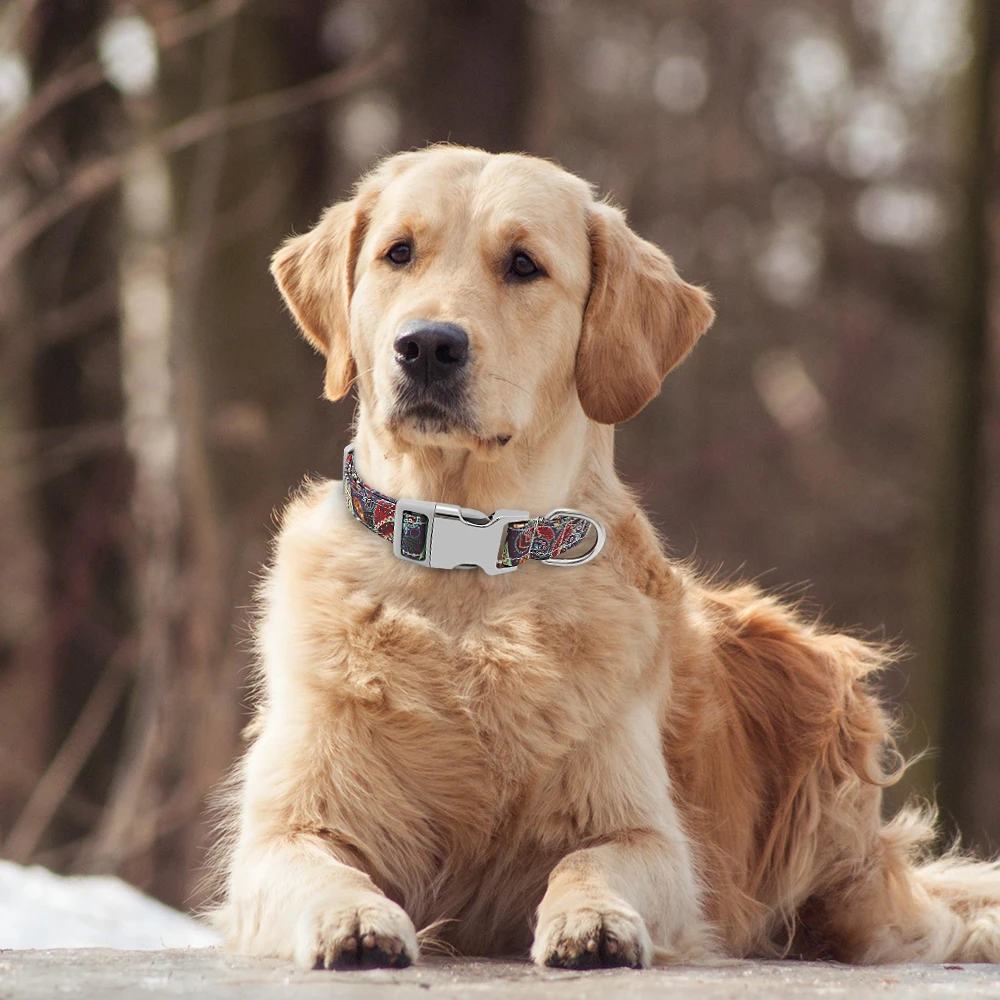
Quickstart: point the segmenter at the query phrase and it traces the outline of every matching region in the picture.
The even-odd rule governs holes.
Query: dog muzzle
[[[356,518],[381,537],[392,542],[394,554],[403,561],[435,569],[462,569],[479,567],[490,575],[511,572],[530,558],[549,566],[567,567],[583,565],[596,557],[602,549],[606,538],[603,526],[593,518],[574,510],[557,508],[542,517],[531,518],[528,511],[500,510],[488,515],[476,510],[449,504],[408,499],[392,499],[367,486],[356,472],[353,442],[344,451],[344,490],[348,505]],[[560,558],[584,543],[592,533],[596,536],[591,547],[583,555]]]

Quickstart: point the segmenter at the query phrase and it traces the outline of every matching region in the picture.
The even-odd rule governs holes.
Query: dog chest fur
[[[427,899],[427,888],[447,870],[476,867],[480,873],[514,853],[519,838],[531,838],[533,857],[547,843],[553,855],[601,835],[619,811],[618,804],[595,801],[593,782],[585,799],[575,803],[571,789],[552,796],[552,785],[566,784],[575,762],[585,759],[588,746],[606,743],[608,722],[627,712],[629,699],[647,699],[661,638],[653,601],[637,589],[623,586],[599,565],[570,570],[551,570],[534,565],[508,576],[491,578],[477,572],[425,570],[395,562],[386,542],[368,533],[344,512],[339,483],[316,485],[292,503],[284,516],[274,568],[264,586],[259,638],[265,671],[258,740],[247,761],[266,760],[271,772],[248,785],[285,791],[259,804],[277,827],[321,830],[357,855],[360,866],[393,896]]]

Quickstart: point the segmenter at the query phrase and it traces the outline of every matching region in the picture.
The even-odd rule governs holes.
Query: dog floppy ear
[[[669,258],[658,248],[636,235],[628,226],[621,211],[599,202],[590,208],[589,230],[592,252],[592,287],[585,311],[581,338],[576,361],[576,385],[582,407],[591,419],[607,425],[632,418],[658,394],[664,376],[683,359],[715,318],[706,292],[681,280]]]
[[[288,239],[276,252],[271,259],[271,272],[284,299],[306,339],[326,356],[325,396],[334,402],[347,394],[356,375],[356,368],[349,344],[349,308],[353,289],[355,263],[364,237],[365,217],[355,199],[335,204],[326,211],[319,222],[310,232]]]

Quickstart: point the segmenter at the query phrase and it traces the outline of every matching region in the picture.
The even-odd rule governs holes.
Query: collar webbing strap
[[[395,552],[401,559],[434,568],[454,568],[459,566],[478,565],[490,574],[513,570],[528,559],[546,562],[550,565],[578,565],[595,557],[603,545],[605,532],[597,521],[576,511],[556,510],[544,516],[531,519],[526,511],[499,511],[489,517],[476,511],[422,501],[395,500],[366,485],[356,472],[352,444],[344,452],[344,490],[348,505],[356,518],[381,537],[393,543]],[[596,533],[596,543],[582,557],[549,561],[568,552],[584,541],[593,527]]]

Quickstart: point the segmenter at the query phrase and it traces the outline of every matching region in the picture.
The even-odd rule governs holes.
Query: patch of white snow
[[[85,876],[63,877],[38,866],[25,867],[0,859],[0,949],[39,949],[101,947],[136,950],[215,946],[220,943],[217,933],[190,917],[169,907],[113,876]]]

